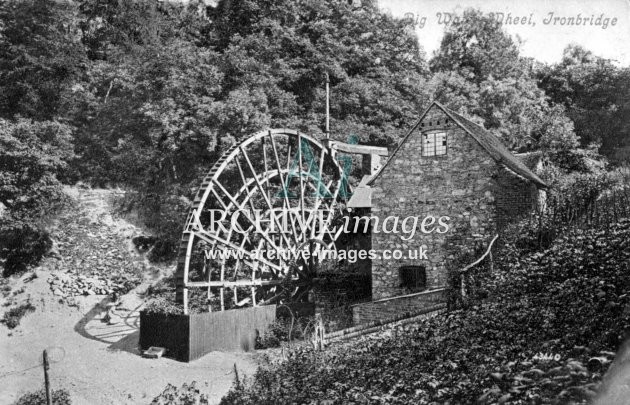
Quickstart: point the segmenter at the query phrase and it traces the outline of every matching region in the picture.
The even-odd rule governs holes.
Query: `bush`
[[[170,384],[169,383],[161,394],[154,398],[151,404],[154,405],[196,405],[209,404],[207,395],[201,393],[197,387],[197,383],[194,381],[189,385],[184,383],[180,389]]]
[[[18,399],[13,405],[46,405],[46,394],[44,389],[43,389],[25,394]],[[71,405],[71,401],[69,392],[63,388],[59,390],[52,390],[52,401],[53,405]]]
[[[72,127],[55,121],[38,122],[25,119],[8,120],[0,119],[0,200],[6,208],[0,223],[0,258],[6,259],[4,270],[4,276],[22,272],[30,265],[37,263],[42,256],[52,245],[48,234],[39,224],[39,220],[67,202],[57,177],[67,168],[67,161],[73,157],[72,144]]]
[[[9,220],[0,225],[0,258],[5,259],[3,274],[4,278],[14,274],[20,274],[26,271],[29,265],[36,265],[41,259],[52,247],[52,241],[48,232],[37,225],[29,222],[14,220]]]
[[[184,313],[183,309],[183,305],[175,302],[175,286],[176,282],[174,276],[164,278],[149,288],[147,292],[149,297],[145,309],[148,313],[167,314],[175,315]],[[189,289],[189,305],[188,309],[190,314],[208,312],[208,306],[212,305],[213,312],[220,309],[219,297],[215,297],[209,301],[205,290],[199,288]]]
[[[182,226],[187,214],[190,202],[176,195],[186,194],[186,190],[175,187],[164,194],[150,193],[146,192],[126,193],[123,200],[119,202],[119,209],[124,212],[137,211],[140,220],[155,234],[153,246],[148,255],[149,260],[153,262],[168,262],[176,257],[182,230]]]
[[[306,319],[298,319],[294,321],[290,319],[278,319],[271,324],[266,332],[260,336],[257,336],[255,348],[258,349],[262,349],[278,347],[284,342],[299,340],[304,337],[304,330],[309,321]]]
[[[548,157],[551,162],[560,169],[568,172],[591,173],[596,173],[601,171],[606,168],[607,162],[602,156],[598,154],[595,145],[587,149],[570,148],[556,149],[548,152]]]
[[[15,217],[26,218],[34,218],[48,213],[50,207],[64,201],[58,177],[67,167],[67,161],[73,157],[72,144],[72,127],[53,121],[39,122],[23,119],[12,121],[0,119],[0,199]]]
[[[163,262],[168,261],[176,257],[179,239],[170,239],[164,236],[161,239],[157,240],[153,247],[150,251],[148,257],[150,261],[155,262]]]
[[[174,292],[173,297],[157,296],[149,299],[145,307],[145,311],[148,313],[170,315],[179,315],[184,314],[183,305],[175,303],[174,297]]]
[[[27,313],[34,312],[36,308],[29,302],[28,302],[19,306],[12,308],[5,313],[1,321],[10,329],[13,329],[18,326],[21,320]]]

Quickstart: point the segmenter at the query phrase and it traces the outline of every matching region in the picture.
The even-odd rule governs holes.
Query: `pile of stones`
[[[134,246],[132,240],[143,234],[142,230],[123,220],[114,217],[111,197],[106,190],[80,190],[74,208],[63,211],[56,219],[53,231],[54,246],[48,257],[41,265],[42,269],[50,271],[51,275],[48,280],[51,289],[55,295],[64,298],[94,295],[124,295],[142,282],[145,274],[159,270],[147,262],[146,253]]]
[[[68,297],[95,295],[123,295],[135,287],[138,283],[133,276],[116,276],[111,279],[101,276],[87,276],[80,274],[79,275],[64,273],[57,273],[50,276],[48,282],[55,296]]]

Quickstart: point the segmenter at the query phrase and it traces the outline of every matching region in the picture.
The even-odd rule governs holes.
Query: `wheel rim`
[[[315,275],[314,266],[320,260],[323,249],[336,250],[335,243],[343,229],[332,225],[343,216],[349,187],[334,152],[312,137],[293,130],[273,129],[257,133],[226,151],[204,178],[190,210],[180,245],[178,268],[178,301],[183,302],[185,312],[188,312],[188,288],[206,288],[210,310],[261,305],[291,299],[303,299]],[[319,254],[317,259],[305,260],[297,256],[297,252],[307,248]],[[229,259],[219,255],[233,252]]]

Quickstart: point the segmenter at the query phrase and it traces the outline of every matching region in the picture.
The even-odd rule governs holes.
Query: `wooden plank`
[[[247,280],[227,281],[202,281],[190,282],[186,285],[189,287],[220,287],[227,288],[238,287],[261,286],[281,285],[285,280],[257,280],[245,279]]]
[[[346,153],[353,154],[371,155],[388,156],[389,154],[387,147],[380,147],[368,145],[349,144],[337,141],[330,141],[329,143],[331,149]]]

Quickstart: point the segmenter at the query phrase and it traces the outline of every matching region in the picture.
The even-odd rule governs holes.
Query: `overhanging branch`
[[[498,238],[498,233],[492,240],[489,244],[487,249],[485,253],[479,258],[474,262],[468,265],[460,270],[461,278],[461,295],[462,299],[466,297],[466,272],[468,271],[485,259],[491,252],[492,247],[494,243]]]
[[[478,259],[474,262],[468,265],[462,269],[461,268],[460,273],[464,273],[466,272],[478,264],[486,258],[491,251],[491,249],[494,243],[498,238],[499,235],[497,233],[488,246],[487,251]]]

